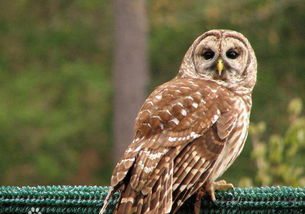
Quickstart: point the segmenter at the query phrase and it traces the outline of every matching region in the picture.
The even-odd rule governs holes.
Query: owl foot
[[[210,195],[212,201],[215,201],[216,200],[215,193],[216,190],[225,190],[234,188],[233,184],[229,183],[228,184],[225,180],[222,180],[218,181],[214,181],[207,189],[207,191]]]

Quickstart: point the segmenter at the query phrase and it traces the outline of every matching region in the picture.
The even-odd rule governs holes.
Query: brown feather
[[[115,191],[119,189],[122,193],[114,212],[120,214],[135,213],[140,214],[175,213],[183,203],[200,188],[208,188],[233,162],[242,150],[247,134],[251,104],[251,93],[255,83],[256,73],[256,62],[253,50],[248,42],[242,35],[235,32],[218,30],[207,32],[196,39],[186,54],[177,77],[155,89],[146,100],[140,110],[135,123],[135,135],[134,140],[125,152],[121,161],[117,163],[112,175],[111,184]],[[201,64],[195,62],[201,62],[204,49],[202,42],[205,37],[214,36],[213,42],[223,39],[223,35],[227,35],[231,39],[238,40],[242,48],[249,48],[249,53],[246,57],[246,63],[242,71],[243,81],[237,84],[238,79],[231,82],[227,79],[222,81],[203,78],[201,71]],[[205,75],[210,75],[214,71],[210,71]]]

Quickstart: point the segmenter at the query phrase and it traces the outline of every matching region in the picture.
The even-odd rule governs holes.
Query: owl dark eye
[[[233,50],[229,50],[226,52],[226,56],[231,59],[236,59],[239,55],[239,53]]]
[[[215,54],[212,50],[208,50],[206,51],[201,55],[205,58],[204,59],[208,60],[213,58]]]

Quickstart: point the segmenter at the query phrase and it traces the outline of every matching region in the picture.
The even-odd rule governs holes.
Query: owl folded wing
[[[218,97],[216,90],[222,90],[217,86],[210,82],[196,79],[175,79],[157,88],[147,99],[138,114],[136,122],[136,136],[133,142],[125,152],[122,159],[117,165],[114,171],[111,184],[115,186],[124,179],[129,171],[131,175],[130,182],[133,188],[138,191],[143,191],[144,194],[151,189],[162,173],[171,163],[174,159],[188,144],[196,139],[201,138],[215,123],[220,128],[224,131],[219,131],[219,137],[225,138],[232,129],[235,121],[233,116],[229,116],[222,117],[221,109],[219,109],[216,102]],[[208,84],[211,86],[202,89],[201,84]]]

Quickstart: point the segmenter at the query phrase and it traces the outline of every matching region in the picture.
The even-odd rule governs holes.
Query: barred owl
[[[119,200],[114,212],[119,214],[136,213],[140,214],[145,213],[155,214],[160,213],[175,213],[188,198],[193,195],[201,196],[203,192],[208,192],[213,200],[215,200],[214,191],[218,189],[233,188],[232,184],[217,180],[235,160],[243,148],[248,132],[251,103],[251,96],[256,80],[257,63],[254,51],[246,38],[238,32],[226,30],[211,30],[198,37],[185,54],[177,76],[173,79],[156,88],[146,100],[138,113],[135,124],[135,137],[114,169],[111,181],[111,190],[100,213],[104,212],[110,196],[117,191],[121,192]]]

